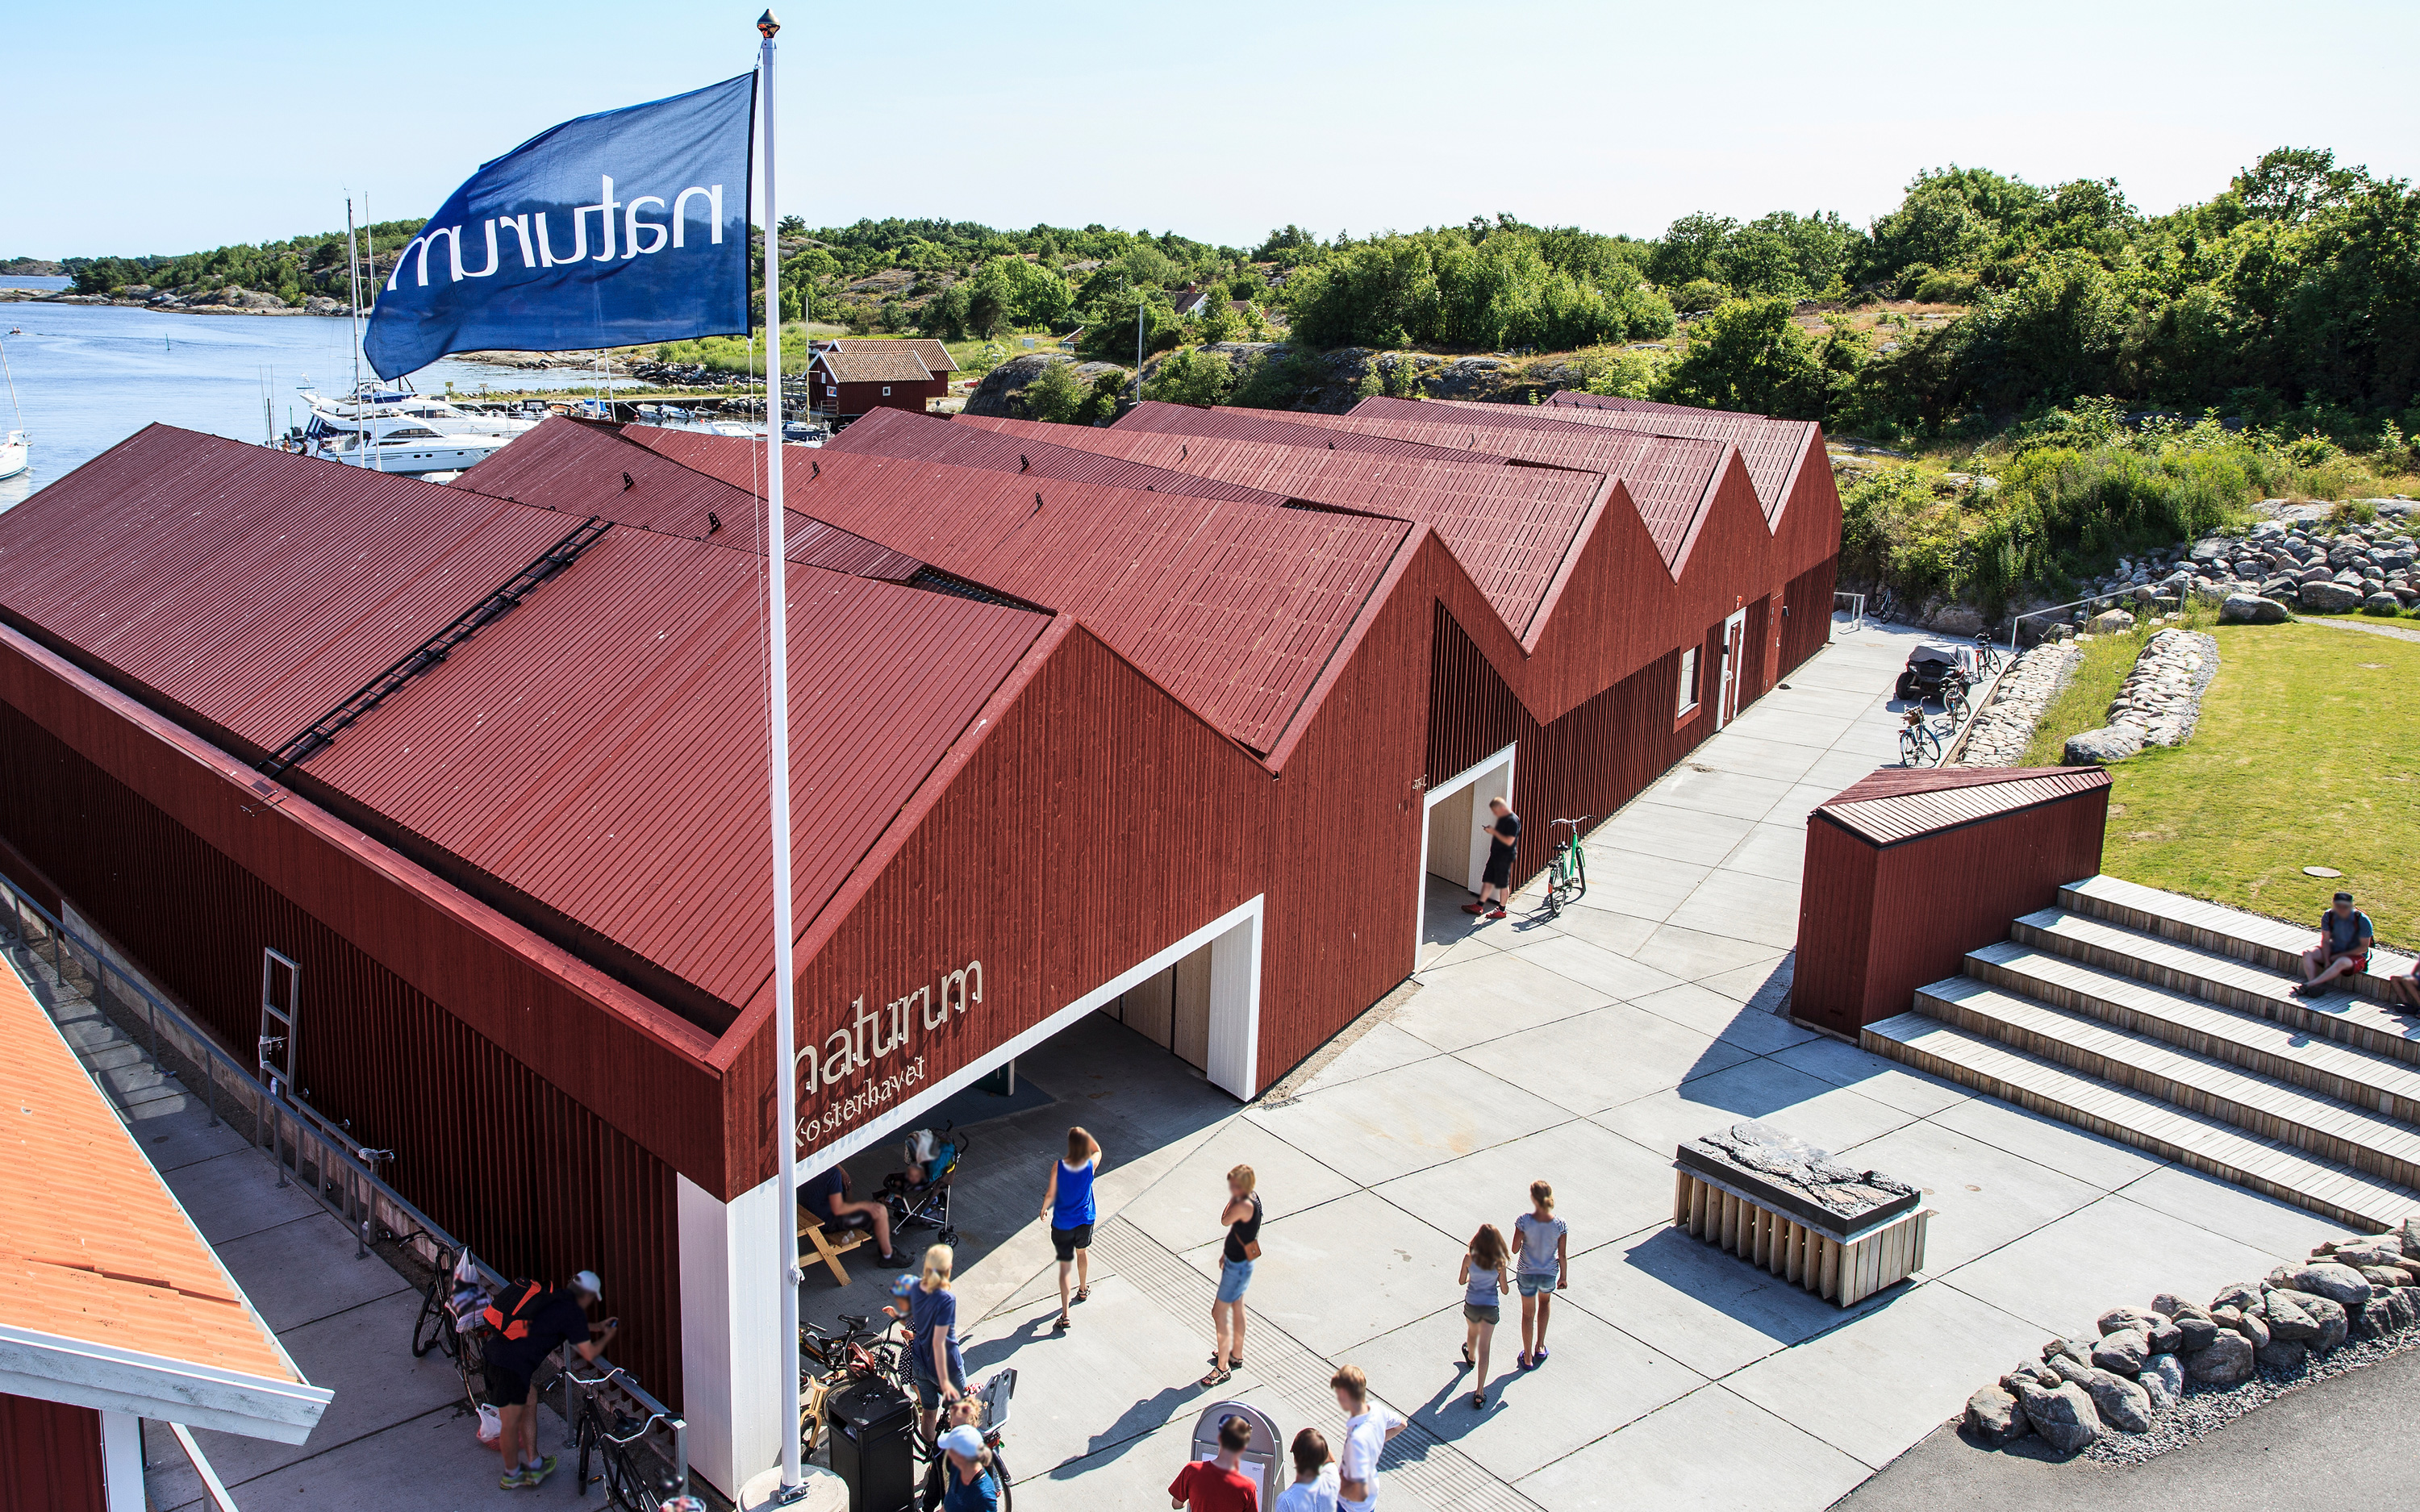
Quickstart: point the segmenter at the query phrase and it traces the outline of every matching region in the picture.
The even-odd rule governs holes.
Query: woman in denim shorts
[[[1516,1281],[1521,1299],[1523,1346],[1518,1361],[1524,1371],[1544,1364],[1548,1354],[1544,1338],[1554,1292],[1568,1286],[1568,1225],[1554,1215],[1554,1196],[1550,1183],[1542,1180],[1531,1182],[1532,1211],[1519,1216],[1514,1225],[1514,1244],[1518,1254]]]
[[[1215,1341],[1210,1372],[1198,1383],[1206,1389],[1224,1383],[1242,1364],[1246,1319],[1243,1299],[1261,1248],[1256,1239],[1264,1209],[1256,1189],[1256,1175],[1249,1165],[1238,1165],[1227,1174],[1229,1196],[1219,1220],[1228,1226],[1216,1300],[1212,1309]]]

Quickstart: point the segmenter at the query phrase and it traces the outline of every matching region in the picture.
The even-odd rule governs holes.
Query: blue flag
[[[482,166],[406,246],[374,304],[364,341],[365,353],[380,378],[393,378],[454,351],[472,349],[566,350],[606,347],[749,332],[749,190],[754,79],[752,72],[684,95],[566,121]]]

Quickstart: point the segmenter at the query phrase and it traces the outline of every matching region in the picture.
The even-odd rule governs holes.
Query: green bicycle
[[[1545,900],[1549,916],[1559,914],[1564,902],[1582,896],[1586,892],[1585,854],[1580,836],[1581,830],[1593,816],[1584,815],[1577,819],[1557,819],[1550,821],[1550,833],[1567,831],[1553,846],[1549,861],[1549,878]]]

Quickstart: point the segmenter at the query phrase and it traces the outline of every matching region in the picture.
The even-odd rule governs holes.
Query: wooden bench
[[[871,1241],[874,1237],[870,1227],[830,1226],[814,1218],[810,1212],[800,1211],[796,1232],[799,1238],[811,1243],[814,1254],[830,1271],[838,1285],[845,1288],[850,1284],[850,1278],[838,1257],[843,1254]]]

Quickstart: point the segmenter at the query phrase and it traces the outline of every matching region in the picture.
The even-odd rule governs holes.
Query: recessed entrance
[[[1434,787],[1424,796],[1425,816],[1421,867],[1423,876],[1416,896],[1424,897],[1432,875],[1475,893],[1481,884],[1490,843],[1484,832],[1490,818],[1488,800],[1498,795],[1512,801],[1515,747],[1510,745]],[[1416,940],[1420,921],[1416,912]]]

